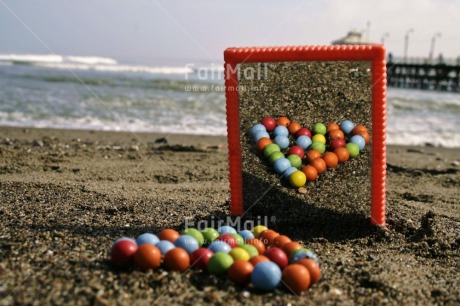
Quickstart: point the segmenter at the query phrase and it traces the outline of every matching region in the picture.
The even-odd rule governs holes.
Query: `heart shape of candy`
[[[303,187],[307,181],[313,181],[328,168],[334,168],[340,163],[345,163],[351,158],[356,158],[370,141],[370,136],[367,128],[363,125],[356,125],[349,120],[344,120],[339,124],[332,122],[326,125],[322,123],[315,123],[311,129],[304,127],[299,123],[284,116],[275,119],[268,116],[253,126],[250,131],[258,148],[273,167],[275,172],[281,175],[294,187]]]

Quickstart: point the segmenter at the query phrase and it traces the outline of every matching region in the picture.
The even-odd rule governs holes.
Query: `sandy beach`
[[[0,127],[0,304],[150,305],[155,304],[267,304],[317,305],[322,304],[406,304],[411,305],[456,304],[460,302],[459,256],[460,230],[459,186],[460,182],[459,149],[388,146],[387,228],[376,228],[369,225],[368,207],[346,203],[341,207],[320,203],[308,203],[298,195],[291,196],[292,205],[288,213],[282,203],[268,200],[259,204],[245,218],[263,215],[278,217],[269,223],[270,227],[299,241],[316,252],[320,260],[323,276],[319,283],[298,297],[281,290],[263,294],[236,286],[227,279],[210,276],[205,272],[192,271],[182,274],[159,270],[147,273],[134,270],[116,270],[109,264],[109,249],[114,240],[122,236],[134,237],[145,232],[156,232],[165,227],[181,229],[186,222],[225,218],[229,210],[226,138],[222,137],[35,129]]]

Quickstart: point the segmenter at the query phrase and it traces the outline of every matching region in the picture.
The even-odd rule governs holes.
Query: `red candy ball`
[[[209,249],[207,248],[200,248],[196,250],[191,254],[190,260],[192,267],[192,268],[197,269],[206,270],[209,259],[213,256],[214,253]]]
[[[307,128],[303,128],[299,129],[296,133],[296,137],[304,136],[308,136],[310,139],[312,136],[312,135],[311,131]]]
[[[276,247],[272,247],[272,248],[267,249],[263,255],[265,256],[278,265],[282,271],[288,264],[288,258],[285,252],[281,249]]]
[[[273,131],[276,127],[277,125],[275,119],[274,119],[270,117],[267,117],[263,119],[261,123],[262,123],[268,132],[269,132]]]
[[[251,280],[251,275],[253,271],[254,267],[253,266],[250,262],[242,260],[236,260],[230,267],[228,270],[228,278],[238,284],[243,285],[249,284]]]
[[[112,264],[116,265],[120,265],[120,266],[133,263],[134,259],[134,255],[138,249],[138,247],[136,243],[132,241],[128,240],[121,240],[114,245],[111,251],[111,260]]]
[[[305,153],[302,147],[298,146],[294,146],[290,148],[288,152],[288,155],[297,155],[301,158],[303,158],[305,154]]]
[[[330,150],[333,151],[338,148],[340,147],[344,147],[346,144],[345,140],[340,138],[336,138],[332,140],[331,139],[329,146]]]
[[[225,242],[231,246],[233,248],[237,247],[238,246],[238,242],[237,242],[236,238],[229,234],[221,234],[217,239],[217,240]]]

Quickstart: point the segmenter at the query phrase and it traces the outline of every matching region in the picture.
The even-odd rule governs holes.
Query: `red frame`
[[[227,48],[224,53],[225,65],[225,86],[226,100],[229,159],[230,207],[231,215],[241,215],[244,211],[242,188],[241,156],[238,83],[236,67],[240,63],[263,62],[317,61],[371,61],[372,77],[372,104],[371,109],[372,113],[371,196],[371,224],[385,226],[386,187],[386,75],[385,48],[381,45],[340,45],[338,46],[293,46],[269,47]]]

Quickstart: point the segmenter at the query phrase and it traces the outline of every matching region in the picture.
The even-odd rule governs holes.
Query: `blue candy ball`
[[[239,234],[239,235],[243,237],[244,241],[248,241],[246,240],[251,239],[255,238],[253,233],[249,230],[243,230],[237,233]]]
[[[160,240],[156,245],[160,250],[161,254],[164,255],[169,251],[174,248],[175,248],[175,245],[171,242],[167,240]]]
[[[317,257],[311,250],[304,248],[303,248],[293,252],[290,257],[289,260],[290,264],[295,263],[302,259],[307,258],[315,260],[317,262],[318,262],[318,258]]]
[[[155,245],[160,241],[158,237],[156,235],[149,233],[146,233],[139,235],[136,240],[137,245],[139,246],[144,244],[148,244]]]
[[[359,148],[360,151],[364,149],[365,145],[365,140],[362,136],[358,135],[355,135],[350,138],[349,142],[356,144]]]
[[[278,265],[271,261],[263,261],[258,263],[255,267],[251,275],[251,280],[254,286],[259,289],[266,291],[270,291],[276,288],[280,282],[282,274],[280,269]]]
[[[231,246],[227,243],[223,241],[218,240],[211,243],[208,248],[209,249],[213,252],[215,253],[220,252],[228,253],[232,250]]]
[[[275,137],[278,136],[283,136],[288,137],[289,135],[289,130],[284,126],[277,126],[274,131],[273,134],[274,132]]]
[[[299,170],[298,169],[294,167],[290,167],[286,169],[283,173],[283,179],[288,180],[289,180],[290,175],[294,172]]]
[[[304,135],[301,136],[296,139],[296,144],[301,147],[305,150],[306,150],[311,146],[312,142],[312,141],[308,136]]]
[[[279,158],[279,159],[275,161],[274,165],[274,169],[276,173],[281,174],[288,169],[291,165],[290,161],[286,158]]]
[[[217,230],[220,235],[225,234],[233,234],[238,232],[232,227],[227,225],[222,225],[224,226],[220,226]]]
[[[189,235],[181,235],[174,243],[175,246],[178,247],[185,249],[189,255],[199,248],[199,245],[197,240],[193,237]]]
[[[264,131],[260,131],[258,132],[257,132],[254,138],[256,143],[262,138],[270,138],[270,136],[268,132]]]
[[[261,131],[265,131],[266,133],[266,129],[264,125],[263,127],[263,125],[259,123],[259,124],[254,125],[251,129],[252,130],[250,130],[253,137],[257,134],[257,132]]]
[[[290,144],[289,138],[285,136],[277,136],[274,138],[274,142],[282,149],[287,149],[289,146],[289,142]]]
[[[340,124],[340,129],[347,135],[351,133],[355,126],[356,125],[352,122],[348,120],[346,120],[341,123]]]

